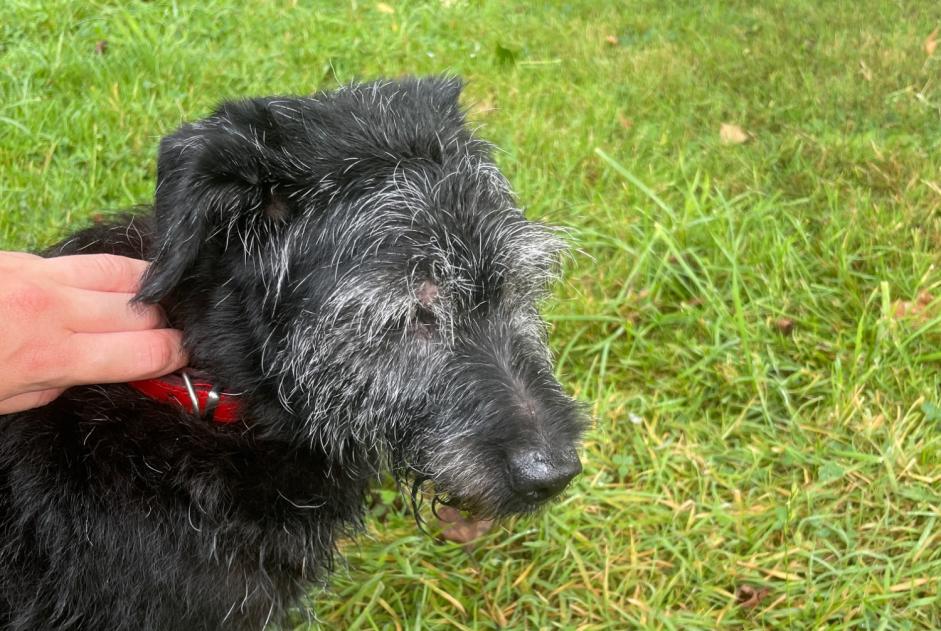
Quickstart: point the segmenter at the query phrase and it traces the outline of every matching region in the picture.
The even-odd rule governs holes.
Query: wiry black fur
[[[534,449],[546,460],[571,463],[583,420],[553,376],[535,303],[549,280],[559,247],[549,230],[524,219],[483,143],[470,135],[458,104],[459,81],[437,78],[361,84],[307,98],[271,98],[225,103],[207,120],[184,126],[161,143],[155,211],[84,229],[50,251],[49,255],[102,252],[153,260],[138,300],[163,304],[174,324],[183,329],[192,363],[243,397],[244,421],[233,425],[215,425],[149,399],[122,384],[73,388],[44,408],[0,417],[0,629],[164,630],[257,629],[278,621],[332,565],[335,540],[360,526],[366,489],[385,466],[405,481],[431,481],[437,493],[480,515],[500,516],[533,510],[547,497],[519,493],[507,462],[521,449]]]

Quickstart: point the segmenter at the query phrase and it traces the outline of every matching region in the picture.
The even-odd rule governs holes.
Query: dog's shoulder
[[[154,225],[151,208],[142,206],[138,208],[109,215],[95,215],[90,224],[70,234],[67,238],[39,253],[43,256],[48,257],[82,254],[110,254],[139,259],[147,259],[153,239]]]

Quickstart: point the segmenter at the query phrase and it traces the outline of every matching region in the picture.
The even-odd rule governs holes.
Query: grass
[[[929,629],[941,627],[941,269],[941,49],[928,56],[923,43],[941,23],[941,4],[903,1],[633,2],[330,2],[190,3],[6,0],[0,9],[0,248],[30,248],[50,241],[99,211],[148,201],[152,197],[155,143],[182,120],[201,116],[225,96],[314,91],[359,77],[452,71],[469,79],[465,100],[482,134],[503,148],[499,161],[532,215],[573,228],[580,250],[546,311],[562,379],[592,409],[596,423],[584,447],[585,472],[565,499],[544,514],[498,527],[469,550],[421,535],[389,490],[378,488],[367,535],[344,546],[347,564],[314,600],[319,623],[298,622],[298,629]],[[744,144],[722,144],[721,124],[736,124],[750,135]]]

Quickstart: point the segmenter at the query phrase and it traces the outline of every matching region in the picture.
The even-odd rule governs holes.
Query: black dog
[[[331,567],[337,538],[359,528],[367,486],[387,469],[417,492],[426,481],[438,499],[485,517],[530,512],[558,493],[581,468],[574,449],[583,427],[583,414],[555,381],[536,304],[552,277],[561,244],[548,229],[525,219],[483,143],[469,133],[458,102],[459,80],[434,78],[360,84],[307,98],[267,98],[223,104],[210,118],[185,126],[161,142],[154,212],[79,232],[47,254],[104,252],[153,260],[137,300],[163,304],[173,324],[183,330],[192,365],[205,375],[190,385],[175,377],[153,382],[73,388],[46,407],[0,418],[0,629],[162,630],[257,629],[276,623]]]

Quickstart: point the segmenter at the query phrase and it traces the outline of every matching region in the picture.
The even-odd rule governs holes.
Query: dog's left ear
[[[432,98],[447,107],[460,108],[459,100],[464,87],[464,81],[458,76],[440,75],[427,78],[422,81],[423,87],[427,87],[432,95]]]
[[[156,219],[152,263],[145,275],[135,300],[146,303],[157,303],[177,286],[198,258],[202,247],[215,231],[245,214],[261,210],[270,200],[271,183],[267,183],[265,147],[228,125],[211,125],[203,123],[183,126],[177,133],[164,139],[160,144],[154,214]]]

